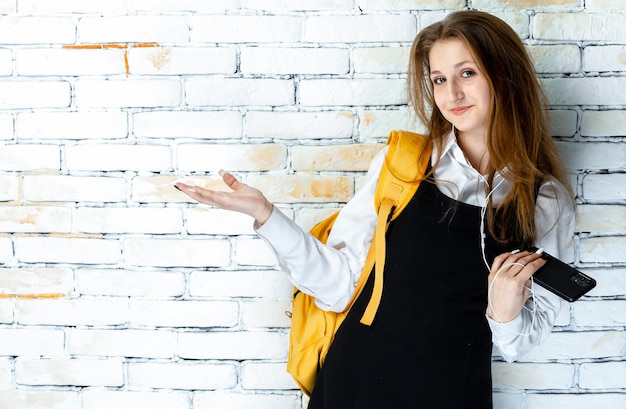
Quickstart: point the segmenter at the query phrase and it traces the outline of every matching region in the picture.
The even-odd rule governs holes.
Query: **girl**
[[[560,306],[560,298],[532,284],[531,277],[544,263],[538,254],[522,250],[535,245],[558,257],[570,243],[574,225],[574,204],[567,180],[542,112],[545,100],[527,52],[515,32],[502,21],[486,13],[461,10],[419,32],[412,45],[408,78],[410,100],[434,145],[427,177],[405,210],[390,225],[387,234],[387,258],[383,298],[371,328],[358,323],[372,290],[372,275],[336,335],[316,383],[309,404],[309,409],[426,408],[492,408],[491,358],[492,341],[506,360],[514,361],[548,336]],[[385,153],[384,149],[373,161],[363,187],[341,211],[325,246],[280,213],[259,191],[237,181],[229,172],[222,175],[232,193],[216,192],[179,183],[175,186],[197,201],[252,215],[256,230],[275,251],[281,267],[298,288],[314,296],[319,307],[341,312],[351,297],[371,241],[377,217],[372,200]]]

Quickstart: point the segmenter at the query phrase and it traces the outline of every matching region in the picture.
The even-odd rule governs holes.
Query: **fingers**
[[[496,257],[492,266],[491,272],[492,274],[498,271],[506,269],[510,274],[515,275],[522,273],[524,271],[529,273],[529,277],[546,262],[541,256],[543,249],[540,249],[535,252],[525,251],[522,252],[518,251],[513,251],[508,253],[504,253]]]

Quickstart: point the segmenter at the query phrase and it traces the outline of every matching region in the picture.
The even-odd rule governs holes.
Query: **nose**
[[[448,90],[448,97],[450,101],[456,101],[462,99],[464,96],[461,84],[457,83],[459,82],[455,80],[449,80],[448,82],[447,80]]]

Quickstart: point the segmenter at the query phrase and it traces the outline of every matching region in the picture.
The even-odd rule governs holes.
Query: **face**
[[[467,45],[460,39],[449,39],[436,42],[433,46],[429,55],[430,74],[435,102],[441,113],[459,132],[460,136],[468,137],[485,138],[485,132],[490,109],[491,94],[488,82],[475,60]]]

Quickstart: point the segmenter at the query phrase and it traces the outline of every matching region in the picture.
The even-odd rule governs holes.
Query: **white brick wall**
[[[290,217],[306,228],[350,199],[391,128],[418,130],[408,107],[405,88],[409,45],[417,31],[451,11],[469,6],[494,13],[509,23],[526,43],[551,102],[552,131],[567,164],[580,203],[573,263],[598,280],[598,287],[580,302],[565,305],[551,337],[517,364],[507,364],[494,356],[494,409],[626,408],[626,191],[626,20],[623,0],[316,0],[297,2],[286,0],[0,0],[0,338],[0,409],[219,408],[301,409],[305,403],[285,369],[291,286],[283,277],[266,245],[255,237],[248,217],[195,204],[171,186],[176,179],[224,190],[214,171],[224,167],[262,190]]]

